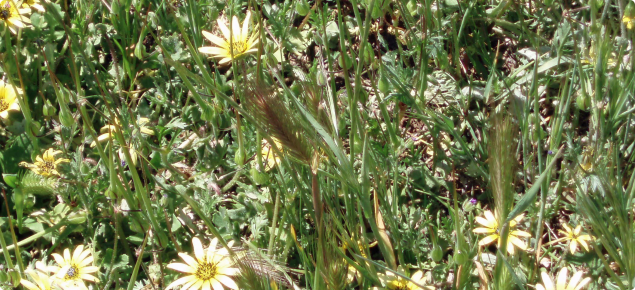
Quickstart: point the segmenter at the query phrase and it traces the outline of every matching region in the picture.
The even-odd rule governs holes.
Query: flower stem
[[[15,249],[15,255],[17,263],[19,268],[21,278],[24,274],[24,268],[17,240],[13,226],[12,219],[10,214],[10,210],[8,204],[8,199],[7,199],[5,190],[3,188],[2,193],[2,195],[4,199],[7,212],[7,216],[12,238]],[[7,247],[6,246],[4,242],[4,239],[2,239],[3,249]],[[7,259],[8,262],[11,259]]]

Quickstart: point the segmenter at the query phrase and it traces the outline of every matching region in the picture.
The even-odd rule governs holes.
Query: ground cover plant
[[[0,192],[0,289],[125,289],[129,290],[190,289],[539,289],[544,290],[635,289],[635,141],[634,55],[635,2],[624,0],[518,0],[297,0],[293,1],[147,0],[0,0]]]

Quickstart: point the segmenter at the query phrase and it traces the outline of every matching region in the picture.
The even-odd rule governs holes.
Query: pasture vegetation
[[[50,290],[55,289],[135,290],[182,289],[539,289],[544,290],[635,289],[635,93],[634,50],[635,3],[628,0],[288,0],[284,1],[212,0],[0,0],[0,160],[2,175],[0,207],[0,289]]]

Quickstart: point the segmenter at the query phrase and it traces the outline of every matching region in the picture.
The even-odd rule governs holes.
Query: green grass
[[[635,17],[635,4],[625,0],[608,1],[356,0],[279,1],[153,0],[42,2],[45,13],[28,8],[31,25],[14,33],[0,15],[0,79],[23,92],[17,99],[20,107],[0,122],[0,162],[3,179],[0,203],[0,289],[18,288],[38,261],[55,266],[52,255],[82,244],[93,253],[98,281],[87,283],[93,289],[162,289],[183,275],[167,266],[181,260],[178,253],[194,254],[192,239],[198,236],[206,247],[214,237],[227,249],[240,274],[231,277],[241,289],[392,289],[387,280],[406,281],[421,269],[425,280],[411,281],[438,289],[535,289],[545,272],[553,279],[563,267],[592,279],[586,289],[633,289],[635,285],[635,165],[633,39],[628,20]],[[218,23],[237,17],[240,26],[248,10],[251,14],[250,32],[258,36],[257,50],[223,65],[197,49],[211,44],[202,31],[222,36]],[[485,235],[472,232],[487,209],[495,213],[503,242],[514,229],[532,234],[522,239],[528,249],[507,253],[508,243],[478,245]],[[59,176],[40,177],[19,163],[34,163],[49,147],[61,152],[55,157],[70,159],[58,166]],[[565,223],[595,237],[588,252],[581,248],[573,255],[561,232]],[[516,225],[509,222],[522,214],[524,218]]]

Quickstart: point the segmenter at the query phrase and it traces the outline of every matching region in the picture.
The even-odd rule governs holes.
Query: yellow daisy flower
[[[47,267],[42,261],[38,261],[34,264],[37,271],[29,270],[25,271],[31,278],[33,282],[26,280],[22,279],[20,282],[23,286],[29,290],[87,290],[87,288],[82,281],[72,281],[74,280],[64,281],[58,279],[54,276],[50,276],[50,267]]]
[[[569,241],[569,247],[571,254],[576,254],[578,247],[579,243],[588,253],[589,247],[587,241],[591,241],[592,239],[591,235],[581,233],[582,226],[578,225],[575,229],[571,229],[568,224],[563,224],[564,230],[560,230],[558,231],[565,236],[555,241]]]
[[[206,31],[202,31],[203,36],[209,40],[214,46],[208,46],[200,47],[199,50],[202,53],[208,54],[221,59],[219,64],[224,64],[250,53],[257,51],[256,46],[258,42],[258,32],[254,32],[251,36],[248,35],[249,25],[251,15],[250,11],[248,11],[242,25],[242,29],[240,28],[237,17],[233,15],[231,31],[224,22],[220,19],[217,20],[219,28],[220,28],[223,38],[214,35]]]
[[[33,282],[25,279],[21,279],[19,283],[29,290],[52,290],[52,282],[47,274],[37,271],[30,270],[26,272]]]
[[[17,32],[16,28],[25,28],[31,23],[28,14],[30,13],[30,9],[19,8],[14,4],[18,1],[14,0],[2,0],[0,3],[0,20],[6,25],[7,25],[13,34],[16,34]]]
[[[18,94],[22,94],[22,90],[11,85],[7,83],[0,81],[0,118],[4,119],[8,119],[8,112],[14,110],[20,110],[19,103],[18,105],[17,99],[16,90]],[[0,10],[0,13],[3,13],[2,10]],[[2,16],[0,16],[0,19],[2,19]]]
[[[588,277],[581,280],[583,273],[581,272],[576,272],[571,279],[567,285],[568,271],[566,267],[560,270],[557,276],[555,284],[551,277],[545,272],[541,273],[543,284],[536,284],[536,290],[579,290],[584,288],[588,285],[591,280],[592,279]]]
[[[400,277],[391,272],[388,272],[384,275],[379,273],[379,278],[382,283],[386,287],[383,289],[396,290],[417,290],[421,289],[432,290],[436,289],[432,286],[426,285],[426,283],[423,271],[419,270],[412,275],[411,279],[412,281],[407,280]],[[423,288],[416,285],[417,284],[423,286]]]
[[[61,151],[50,148],[43,153],[42,157],[38,156],[36,157],[36,161],[33,165],[26,162],[20,162],[19,165],[28,168],[37,174],[45,177],[56,176],[60,175],[57,168],[60,163],[67,162],[71,160],[63,158],[55,160],[55,155],[63,152]]]
[[[91,148],[96,146],[96,142],[102,142],[111,139],[115,131],[116,130],[120,130],[121,126],[118,119],[114,119],[114,125],[110,125],[110,124],[103,126],[100,130],[101,135],[98,136],[97,140],[92,142],[90,145]],[[154,135],[154,131],[151,129],[145,126],[149,122],[149,118],[142,117],[137,119],[137,124],[139,127],[141,133],[147,135]]]
[[[586,172],[592,171],[593,167],[593,163],[594,149],[590,146],[586,146],[583,150],[582,154],[581,155],[579,164],[582,169]]]
[[[479,246],[483,246],[488,245],[498,240],[498,245],[500,248],[500,238],[498,217],[488,210],[484,212],[484,217],[476,217],[476,222],[484,226],[480,228],[475,228],[472,232],[480,234],[490,234],[479,241]],[[525,214],[521,214],[514,219],[509,224],[509,234],[507,248],[508,253],[512,255],[514,254],[514,246],[522,250],[527,250],[527,245],[518,237],[531,237],[531,235],[524,231],[513,230],[514,227],[521,221]]]
[[[275,153],[275,151],[269,143],[264,139],[262,141],[261,153],[265,166],[265,171],[268,171],[279,165],[281,161],[280,157]],[[282,150],[282,145],[277,138],[273,138],[274,143],[279,150]]]
[[[238,289],[238,285],[229,277],[235,275],[239,272],[238,268],[232,268],[232,262],[228,256],[227,250],[221,249],[217,251],[217,245],[218,241],[215,237],[208,248],[204,249],[200,239],[195,237],[192,241],[194,250],[194,257],[184,253],[178,254],[186,263],[171,263],[166,267],[180,272],[189,274],[172,282],[166,289],[172,289],[177,286],[184,285],[181,289],[194,290],[202,289],[205,290],[221,290],[225,287],[232,289]]]
[[[90,249],[84,249],[84,245],[78,245],[75,249],[71,257],[70,251],[68,248],[63,251],[63,256],[56,253],[51,254],[58,265],[49,267],[50,270],[55,273],[55,278],[59,280],[62,283],[70,284],[71,283],[80,283],[84,280],[92,282],[96,282],[99,280],[92,274],[97,272],[99,268],[95,266],[92,266],[93,260]]]
[[[624,15],[622,19],[622,22],[625,23],[627,29],[632,30],[635,25],[635,18],[633,17],[628,16]]]
[[[357,246],[362,257],[367,258],[367,257],[366,253],[368,249],[377,245],[378,243],[379,242],[375,241],[369,244],[363,243],[362,241],[358,240],[357,242]],[[346,253],[346,252],[349,248],[350,247],[348,243],[344,242],[344,244],[339,248],[343,249],[341,250]]]
[[[45,8],[39,3],[42,1],[38,0],[23,0],[22,3],[21,7],[24,8],[33,8],[40,12],[45,12]]]

